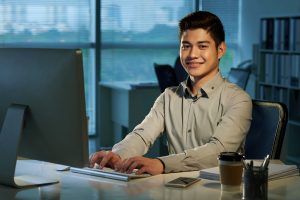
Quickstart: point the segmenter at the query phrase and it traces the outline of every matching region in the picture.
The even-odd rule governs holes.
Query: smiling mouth
[[[204,64],[204,62],[187,62],[186,64],[190,67],[196,67],[200,65]]]
[[[186,62],[187,65],[200,65],[205,63],[205,60],[203,59],[198,59],[200,58],[196,59],[187,59]]]

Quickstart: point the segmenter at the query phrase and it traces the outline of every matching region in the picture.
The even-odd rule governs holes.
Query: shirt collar
[[[203,86],[200,90],[199,93],[201,97],[204,97],[209,98],[218,87],[220,87],[224,80],[224,78],[222,77],[220,72],[218,72],[212,79],[205,84]],[[185,94],[193,98],[197,98],[198,99],[197,97],[193,97],[192,93],[189,87],[188,87],[191,82],[190,78],[189,77],[185,80],[187,81],[182,82],[181,84],[184,90]]]

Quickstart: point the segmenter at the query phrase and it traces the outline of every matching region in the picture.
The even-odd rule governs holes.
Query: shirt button
[[[188,131],[188,133],[191,133],[192,132],[190,128]]]

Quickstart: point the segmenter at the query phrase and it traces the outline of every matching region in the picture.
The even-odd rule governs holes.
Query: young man
[[[91,167],[97,162],[101,167],[108,166],[122,172],[131,173],[133,169],[138,168],[137,174],[146,173],[154,174],[194,170],[216,166],[219,153],[223,151],[242,151],[244,140],[251,123],[252,104],[251,99],[242,89],[224,79],[219,72],[219,62],[226,50],[224,28],[218,17],[211,13],[202,11],[198,11],[183,18],[179,23],[180,35],[180,58],[182,64],[189,75],[188,79],[176,87],[167,88],[157,99],[149,113],[139,125],[120,142],[115,145],[111,152],[102,151],[94,153],[90,158]],[[152,159],[143,156],[163,131],[167,134],[168,141],[169,155]]]

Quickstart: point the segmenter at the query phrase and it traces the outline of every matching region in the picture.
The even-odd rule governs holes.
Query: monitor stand
[[[49,179],[44,177],[37,177],[29,175],[19,176],[15,176],[15,172],[18,153],[18,149],[21,139],[21,135],[23,131],[24,124],[26,112],[28,107],[24,105],[12,104],[14,105],[9,106],[4,120],[0,134],[0,159],[2,159],[0,162],[1,163],[0,168],[0,184],[2,184],[14,187],[20,188],[32,186],[36,186],[49,184],[54,183],[58,183],[58,180]]]

